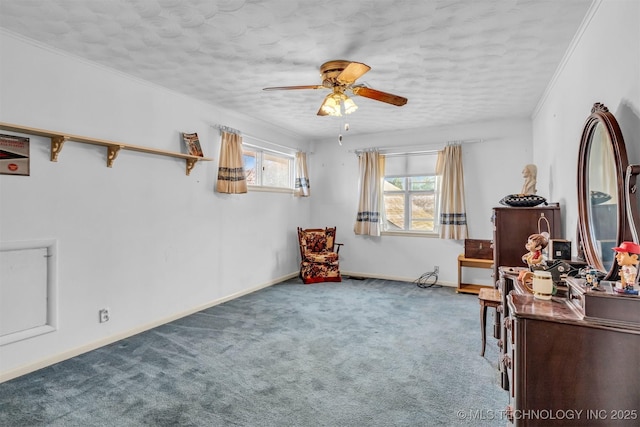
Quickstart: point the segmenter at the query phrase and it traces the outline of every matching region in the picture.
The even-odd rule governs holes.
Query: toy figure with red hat
[[[640,245],[633,242],[626,241],[621,243],[619,247],[614,247],[613,249],[616,253],[616,259],[617,263],[620,267],[620,287],[616,286],[616,291],[620,293],[631,294],[638,295],[638,290],[634,288],[636,280],[637,274],[638,255],[640,254]]]

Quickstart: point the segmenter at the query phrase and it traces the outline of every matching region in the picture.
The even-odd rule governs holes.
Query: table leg
[[[482,301],[481,304],[481,311],[480,315],[481,319],[482,347],[481,356],[484,356],[486,344],[486,325],[487,307]]]

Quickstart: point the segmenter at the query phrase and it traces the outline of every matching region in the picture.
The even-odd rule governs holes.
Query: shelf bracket
[[[111,145],[107,146],[108,153],[107,154],[107,167],[111,168],[113,165],[113,163],[117,156],[119,152],[123,147],[119,145]]]
[[[58,162],[58,156],[62,149],[64,144],[69,138],[65,136],[51,136],[51,146],[50,161],[54,162]]]
[[[191,171],[197,162],[199,160],[195,159],[187,158],[186,161],[186,175],[189,176]]]

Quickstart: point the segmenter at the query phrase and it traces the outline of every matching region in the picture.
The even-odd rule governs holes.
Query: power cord
[[[419,287],[424,289],[426,288],[430,288],[434,287],[439,288],[443,285],[437,285],[438,275],[435,271],[431,271],[423,274],[417,279],[413,282]]]

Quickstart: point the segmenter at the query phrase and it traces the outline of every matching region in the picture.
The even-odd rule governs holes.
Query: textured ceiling
[[[368,64],[372,69],[357,81],[372,88],[402,96],[410,101],[401,108],[362,97],[353,97],[360,108],[346,118],[352,134],[453,124],[503,117],[531,115],[591,4],[591,0],[321,0],[0,0],[0,27],[148,81],[312,138],[334,136],[342,119],[315,115],[329,90],[262,91],[263,87],[320,84],[319,65],[331,59],[344,59]]]

